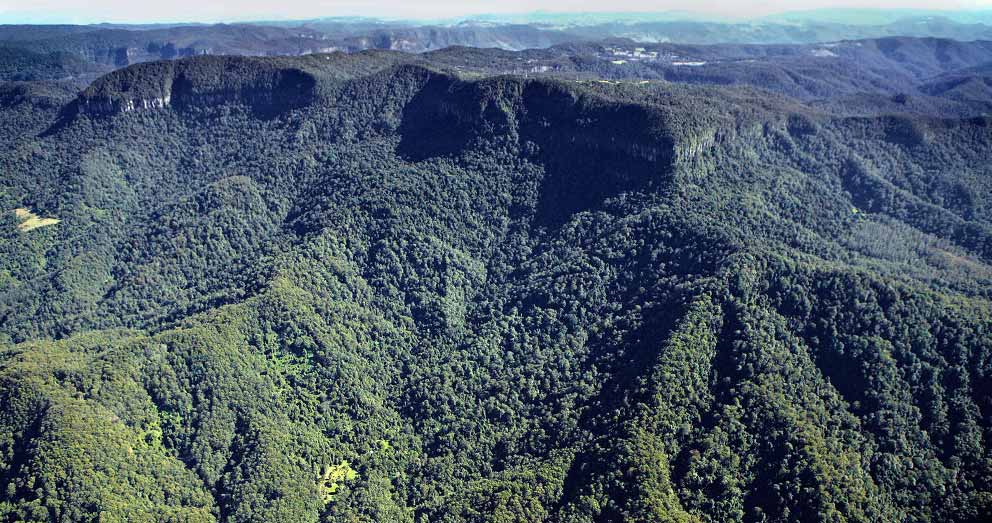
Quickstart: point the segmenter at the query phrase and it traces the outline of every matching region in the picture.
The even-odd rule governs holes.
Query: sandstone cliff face
[[[174,43],[160,43],[156,42],[144,43],[137,45],[133,42],[101,42],[91,43],[87,42],[74,46],[70,46],[70,51],[76,53],[90,61],[100,64],[117,67],[123,67],[144,62],[212,54],[212,49],[192,46],[178,46]]]
[[[419,75],[417,91],[403,106],[398,152],[412,162],[454,155],[473,148],[476,142],[506,140],[509,148],[518,150],[532,162],[543,167],[544,173],[537,205],[537,217],[542,223],[559,224],[578,209],[583,209],[623,192],[648,187],[658,187],[669,183],[678,157],[679,138],[672,132],[668,113],[644,106],[580,95],[555,82],[525,80],[517,78],[496,78],[475,82],[462,81],[444,74],[427,73]],[[413,66],[398,75],[418,76]]]
[[[280,112],[304,106],[312,101],[317,81],[315,76],[303,70],[262,58],[198,57],[175,61],[143,63],[113,72],[99,79],[79,95],[76,103],[78,112],[93,117],[103,117],[127,112],[171,108],[179,110],[233,103],[247,105],[260,112]]]
[[[130,99],[122,98],[118,99],[104,98],[80,98],[80,111],[89,115],[107,115],[130,112],[140,109],[147,109],[164,108],[170,106],[171,102],[171,96],[166,96],[147,99]]]

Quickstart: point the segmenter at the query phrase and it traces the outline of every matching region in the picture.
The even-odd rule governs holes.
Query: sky
[[[341,16],[365,16],[389,18],[427,19],[450,18],[479,14],[516,14],[536,11],[567,12],[621,11],[638,12],[688,11],[705,15],[736,18],[756,17],[788,11],[827,8],[992,9],[992,0],[682,0],[435,0],[230,0],[223,2],[204,0],[0,0],[0,23],[88,23],[211,22],[294,19]]]

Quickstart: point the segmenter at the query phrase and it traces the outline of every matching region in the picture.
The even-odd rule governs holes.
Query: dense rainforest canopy
[[[454,50],[419,56],[380,52],[281,58],[200,57],[136,65],[107,74],[78,94],[64,84],[22,81],[0,87],[0,521],[787,522],[982,522],[992,514],[992,122],[982,114],[985,48],[910,41],[935,57],[956,48],[960,72],[937,70],[938,60],[872,64],[877,73],[848,72],[852,88],[829,100],[788,86],[812,85],[787,64],[763,86],[752,75],[740,81],[623,76],[607,81],[499,74],[500,51]],[[893,99],[896,80],[920,87]]]

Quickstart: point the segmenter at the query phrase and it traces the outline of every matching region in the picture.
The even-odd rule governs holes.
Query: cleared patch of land
[[[28,231],[60,223],[61,220],[54,218],[41,218],[28,209],[26,208],[18,208],[13,211],[20,222],[17,226],[18,230],[23,231]]]

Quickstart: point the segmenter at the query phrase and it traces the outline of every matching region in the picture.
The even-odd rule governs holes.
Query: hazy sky
[[[992,0],[754,0],[750,1],[704,0],[594,0],[577,1],[557,0],[247,0],[220,2],[197,0],[0,0],[0,23],[56,23],[133,22],[222,21],[305,18],[362,15],[395,18],[442,18],[484,13],[523,13],[537,10],[554,11],[688,11],[732,17],[753,17],[785,11],[830,7],[908,8],[947,9],[972,8],[992,8]]]

